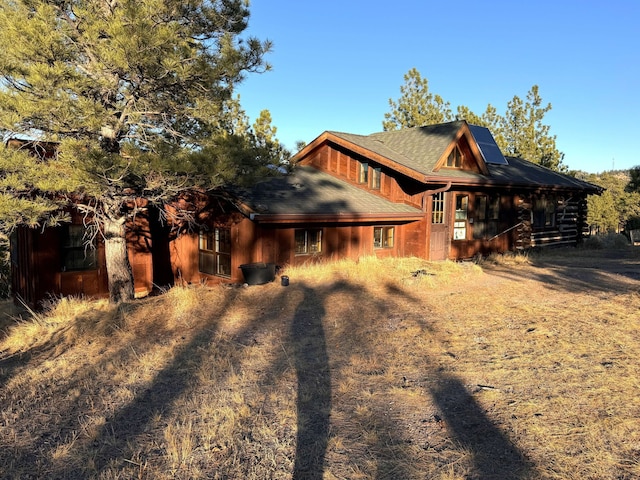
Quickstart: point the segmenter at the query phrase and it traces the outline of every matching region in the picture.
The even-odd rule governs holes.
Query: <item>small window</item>
[[[363,184],[369,183],[368,182],[368,163],[366,162],[358,162],[358,183]]]
[[[381,184],[381,168],[372,168],[371,189],[376,190],[380,190]]]
[[[230,277],[231,273],[231,236],[230,229],[226,228],[215,228],[210,232],[201,232],[199,236],[199,271],[206,274],[226,277]]]
[[[555,226],[555,213],[556,199],[551,196],[544,196],[545,195],[536,199],[534,203],[534,209],[533,213],[534,217],[534,227],[550,227]]]
[[[455,146],[449,155],[447,159],[447,164],[446,162],[447,167],[457,168],[461,168],[463,156],[458,146]]]
[[[445,203],[444,200],[445,196],[445,192],[440,192],[432,195],[432,224],[444,224],[444,207]]]
[[[62,267],[62,271],[73,271],[92,270],[97,268],[96,255],[96,250],[94,245],[90,238],[86,235],[87,229],[82,225],[71,225],[62,226],[62,242],[61,247]]]
[[[453,240],[465,240],[466,238],[467,225],[468,211],[468,201],[469,197],[466,195],[457,195],[456,198],[456,202],[455,219],[453,233]]]
[[[299,229],[301,230],[295,230],[295,255],[316,254],[321,253],[322,249],[322,229],[314,229],[306,230]]]
[[[387,248],[393,248],[394,244],[394,227],[374,227],[374,248],[378,249]]]

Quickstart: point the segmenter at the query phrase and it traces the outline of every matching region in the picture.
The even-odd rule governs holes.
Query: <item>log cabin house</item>
[[[269,178],[248,189],[231,189],[223,196],[210,197],[200,214],[202,229],[172,236],[168,227],[159,224],[154,215],[142,216],[129,229],[129,255],[134,273],[136,292],[146,294],[155,285],[201,283],[243,283],[242,265],[260,263],[282,266],[361,256],[396,257],[415,256],[429,260],[466,259],[479,255],[540,247],[577,245],[588,230],[586,215],[587,195],[602,193],[602,188],[519,158],[503,157],[488,129],[457,120],[450,123],[363,135],[325,131],[293,157],[295,168],[291,174]],[[78,219],[71,224],[42,231],[19,229],[12,239],[13,292],[31,305],[49,295],[83,294],[92,296],[107,295],[103,250],[98,240],[95,250],[82,249],[82,229]]]

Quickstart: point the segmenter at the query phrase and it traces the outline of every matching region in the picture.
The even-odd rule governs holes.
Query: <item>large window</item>
[[[295,231],[295,254],[297,255],[314,254],[321,253],[322,249],[322,229],[300,229]]]
[[[535,199],[533,212],[534,218],[534,227],[550,227],[555,226],[555,221],[556,199],[552,196],[544,195]]]
[[[474,207],[474,216],[473,237],[477,239],[490,238],[498,234],[499,207],[500,203],[500,199],[499,195],[488,196],[486,195],[476,195]]]
[[[357,171],[358,179],[358,183],[363,184],[369,183],[368,182],[368,163],[366,162],[358,162],[358,173]]]
[[[444,224],[445,206],[445,192],[440,192],[432,195],[432,224]]]
[[[215,228],[211,232],[201,232],[199,238],[199,271],[207,274],[219,276],[230,277],[231,273],[231,236],[230,229],[226,228]]]
[[[62,226],[62,242],[61,247],[62,267],[62,271],[68,271],[91,270],[97,268],[96,255],[96,251],[91,239],[86,236],[86,228],[82,225],[75,225],[71,224]]]
[[[453,239],[456,240],[465,240],[467,233],[468,203],[469,197],[466,195],[457,195],[456,198],[455,221],[454,220]]]
[[[394,244],[394,227],[388,226],[383,227],[374,227],[374,248],[378,249],[385,248],[393,248]]]

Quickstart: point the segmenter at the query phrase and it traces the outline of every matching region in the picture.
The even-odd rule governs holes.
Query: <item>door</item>
[[[450,229],[448,216],[446,212],[449,199],[449,194],[445,191],[432,195],[431,200],[432,204],[431,206],[430,245],[429,260],[444,260],[448,258],[450,239],[449,233]]]

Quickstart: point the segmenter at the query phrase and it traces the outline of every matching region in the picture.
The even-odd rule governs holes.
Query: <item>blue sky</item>
[[[274,69],[262,75],[252,74],[237,89],[244,109],[253,122],[262,109],[269,110],[280,141],[292,151],[298,139],[308,143],[326,130],[365,134],[381,131],[385,113],[389,111],[389,99],[398,100],[406,72],[415,67],[429,82],[430,92],[441,95],[454,108],[464,104],[480,115],[490,102],[502,114],[515,94],[524,100],[532,85],[538,85],[544,102],[553,104],[545,119],[569,168],[594,173],[640,165],[637,143],[640,131],[637,119],[640,109],[640,0],[540,0],[536,2],[460,0],[453,2],[425,0],[329,0],[319,1],[251,0],[248,35],[273,41],[274,51],[266,57]]]

